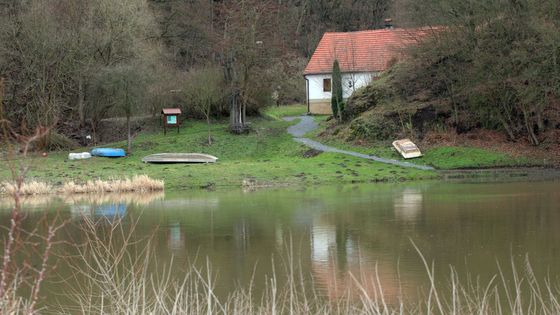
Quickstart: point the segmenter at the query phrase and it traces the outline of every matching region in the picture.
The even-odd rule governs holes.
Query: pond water
[[[203,266],[208,260],[216,277],[216,293],[224,296],[235,288],[252,285],[257,293],[274,271],[280,283],[285,277],[284,263],[292,258],[318,292],[329,298],[342,296],[354,276],[377,277],[389,302],[396,301],[399,292],[411,295],[430,284],[423,264],[412,243],[416,244],[429,263],[434,262],[437,279],[446,280],[451,265],[461,277],[476,277],[485,282],[498,272],[497,262],[506,270],[506,278],[511,277],[507,270],[512,261],[524,266],[525,257],[529,258],[537,277],[552,276],[554,280],[560,269],[560,181],[544,181],[501,183],[466,183],[432,182],[276,189],[255,191],[189,191],[150,195],[77,199],[31,200],[26,200],[27,226],[42,218],[44,208],[70,221],[58,235],[70,244],[82,238],[79,222],[86,216],[96,218],[122,217],[125,222],[137,222],[135,233],[142,235],[154,234],[156,255],[161,263],[173,259],[173,267],[179,278],[188,262],[198,261]],[[9,222],[9,204],[0,202],[0,223]],[[52,280],[46,287],[59,288],[48,292],[63,292],[63,284]]]

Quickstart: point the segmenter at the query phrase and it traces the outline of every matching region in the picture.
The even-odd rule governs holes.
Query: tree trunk
[[[78,111],[80,128],[85,126],[85,112],[84,114],[85,109],[84,102],[85,104],[84,95],[83,80],[81,76],[80,76],[78,80]]]
[[[132,148],[131,147],[132,143],[131,130],[131,124],[130,120],[132,113],[132,105],[129,101],[128,81],[124,80],[125,86],[125,107],[126,105],[125,111],[126,115],[127,135],[127,153],[129,156],[132,152]]]
[[[132,144],[131,130],[130,113],[128,113],[126,117],[127,133],[127,153],[130,154],[132,153],[131,143]]]
[[[239,90],[235,90],[232,94],[230,106],[230,130],[234,133],[238,134],[242,133],[246,131],[245,120],[245,109],[240,100],[240,94]]]
[[[539,145],[540,142],[535,134],[533,129],[533,125],[529,116],[531,114],[529,114],[527,109],[522,109],[523,114],[524,118],[524,123],[531,143],[536,146]]]
[[[98,124],[96,119],[92,119],[91,123],[92,131],[92,144],[95,145],[97,144],[97,133],[96,135],[97,124]]]
[[[508,136],[511,141],[515,141],[515,137],[511,127],[510,127],[506,121],[502,116],[503,115],[498,114],[498,118],[502,125],[508,135]]]
[[[543,133],[545,130],[545,124],[543,119],[542,110],[540,107],[537,107],[536,110],[536,119],[539,133]]]
[[[241,109],[242,113],[241,120],[241,124],[244,131],[246,127],[246,107],[247,109],[246,103],[243,99],[241,102]]]
[[[206,118],[207,122],[208,134],[208,144],[209,146],[212,145],[211,129],[210,126],[211,126],[210,121],[210,113],[207,113]]]

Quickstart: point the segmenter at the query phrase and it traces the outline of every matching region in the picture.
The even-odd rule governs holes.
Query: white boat
[[[88,152],[82,152],[80,153],[69,153],[68,158],[70,160],[75,160],[88,159],[92,157],[92,155]]]
[[[423,156],[422,155],[422,154],[417,146],[409,139],[400,139],[402,140],[397,140],[392,142],[393,147],[406,159],[414,158]]]
[[[145,163],[215,163],[218,158],[214,156],[206,154],[200,153],[161,153],[157,154],[153,154],[145,157],[141,160]]]

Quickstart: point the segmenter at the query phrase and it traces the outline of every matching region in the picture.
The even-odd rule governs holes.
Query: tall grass
[[[258,291],[253,279],[248,287],[233,289],[227,296],[218,297],[215,292],[216,275],[213,271],[211,262],[207,260],[202,265],[191,263],[183,273],[174,272],[173,262],[160,262],[153,249],[155,245],[151,237],[139,238],[133,232],[136,223],[116,221],[102,225],[85,217],[82,228],[87,240],[78,247],[78,255],[74,256],[69,263],[79,281],[67,286],[68,293],[77,303],[72,306],[60,306],[60,311],[66,313],[101,314],[366,314],[378,315],[407,314],[546,314],[560,314],[558,283],[551,278],[539,281],[533,272],[528,260],[521,269],[512,263],[512,274],[507,276],[499,264],[496,276],[486,283],[460,280],[460,276],[452,267],[447,284],[435,280],[434,267],[417,249],[430,284],[419,297],[399,295],[396,302],[387,297],[376,270],[373,278],[364,276],[373,272],[351,273],[352,285],[346,288],[347,293],[336,299],[330,299],[315,290],[312,281],[303,273],[290,245],[281,265],[284,270],[272,273]],[[285,279],[279,279],[281,273]],[[273,261],[273,266],[279,265]]]
[[[164,190],[164,180],[153,179],[146,175],[138,175],[131,178],[104,180],[90,180],[83,183],[77,183],[73,181],[67,182],[63,186],[56,188],[47,183],[38,181],[31,181],[23,182],[19,190],[19,194],[23,196],[34,195],[61,194],[91,194],[133,192],[147,192],[160,191]],[[19,187],[14,183],[8,182],[0,183],[0,194],[14,195]]]
[[[55,191],[51,185],[47,183],[36,181],[30,181],[22,184],[19,192],[21,196],[22,195],[34,195],[47,194],[51,194]],[[17,184],[9,182],[0,183],[0,194],[14,195],[18,189]]]
[[[88,181],[83,184],[77,184],[72,181],[65,184],[59,191],[63,193],[94,193],[117,192],[142,192],[159,191],[164,189],[164,181],[153,179],[146,175],[139,175],[131,178],[119,179],[115,179],[107,181],[100,180]]]

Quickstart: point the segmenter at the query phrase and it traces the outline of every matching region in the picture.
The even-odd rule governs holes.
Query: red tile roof
[[[387,70],[394,59],[398,60],[401,55],[401,49],[407,45],[414,43],[432,32],[432,28],[417,28],[415,29],[386,29],[350,32],[328,32],[324,34],[309,62],[305,69],[304,74],[312,74],[331,73],[334,60],[338,60],[342,72],[370,72]]]

